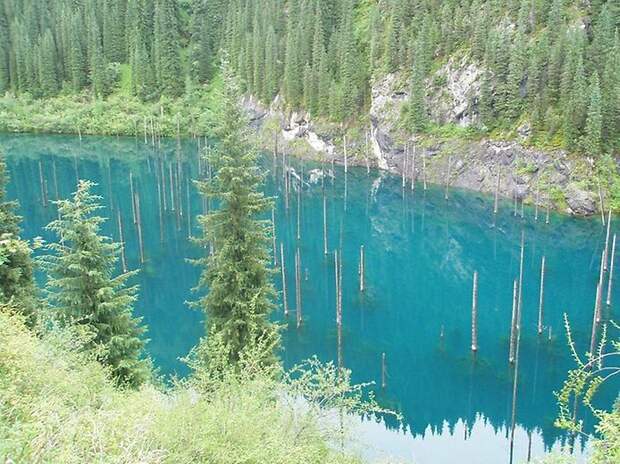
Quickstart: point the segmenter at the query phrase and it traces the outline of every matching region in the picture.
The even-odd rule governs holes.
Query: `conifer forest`
[[[0,0],[0,464],[60,463],[365,464],[620,464],[620,303],[616,250],[620,204],[620,0]]]

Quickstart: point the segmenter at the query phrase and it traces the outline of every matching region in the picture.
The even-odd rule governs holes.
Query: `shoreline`
[[[258,148],[273,152],[277,140],[277,151],[319,162],[345,164],[344,153],[348,153],[346,164],[372,167],[409,180],[413,178],[432,184],[463,188],[496,196],[516,202],[546,208],[573,216],[592,216],[620,208],[620,198],[614,198],[613,187],[618,177],[617,169],[604,183],[594,167],[585,160],[561,150],[541,150],[528,147],[516,140],[494,140],[490,138],[453,136],[447,137],[430,134],[414,137],[375,107],[370,110],[366,124],[358,123],[344,130],[338,125],[312,119],[307,113],[282,110],[278,98],[268,108],[249,96],[243,102]],[[28,100],[30,105],[46,109],[43,114],[21,111],[13,116],[1,111],[10,101],[19,105],[21,98],[0,98],[0,132],[12,135],[49,135],[131,137],[139,140],[157,137],[176,137],[197,138],[209,133],[212,100],[206,97],[187,114],[188,102],[183,99],[165,103],[143,103],[131,98],[124,101],[117,95],[105,101],[80,101],[66,97],[44,100]],[[81,127],[59,113],[58,101],[70,101],[73,111],[83,115],[97,114],[96,119],[82,118],[88,122]],[[103,104],[103,110],[98,113],[92,108]]]
[[[250,98],[244,101],[259,148],[273,152],[277,142],[277,152],[320,162],[375,168],[403,178],[410,182],[412,178],[438,186],[458,187],[495,196],[521,204],[535,206],[573,216],[591,217],[606,212],[615,199],[603,188],[603,208],[601,208],[601,197],[595,189],[596,170],[585,161],[560,150],[546,151],[529,148],[516,141],[484,139],[444,138],[426,135],[415,139],[398,139],[385,131],[380,122],[373,121],[369,131],[360,131],[359,127],[350,128],[343,134],[335,126],[315,124],[307,114],[263,107]]]

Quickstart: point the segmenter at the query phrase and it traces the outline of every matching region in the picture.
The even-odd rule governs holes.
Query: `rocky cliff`
[[[573,157],[562,151],[542,151],[526,147],[524,143],[528,134],[526,125],[519,133],[522,140],[505,141],[467,136],[462,134],[412,137],[403,121],[409,98],[408,86],[397,74],[390,74],[377,81],[372,87],[372,100],[368,116],[358,119],[367,122],[363,125],[343,130],[340,126],[313,120],[308,113],[284,111],[281,99],[276,99],[268,108],[249,96],[244,103],[261,144],[267,149],[272,149],[277,142],[278,150],[323,161],[343,163],[345,154],[349,165],[365,165],[400,175],[431,183],[460,187],[493,194],[497,191],[502,197],[559,210],[573,215],[593,215],[600,207],[599,195],[588,180],[593,168],[584,160]],[[481,73],[479,69],[464,58],[449,61],[437,71],[429,82],[428,103],[429,115],[435,122],[465,128],[478,122],[478,105]]]

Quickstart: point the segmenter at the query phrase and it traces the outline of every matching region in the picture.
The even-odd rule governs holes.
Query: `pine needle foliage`
[[[96,185],[89,181],[80,180],[72,199],[57,201],[59,217],[46,227],[57,235],[59,243],[49,243],[48,248],[52,253],[44,258],[43,265],[48,274],[47,288],[48,300],[61,324],[79,327],[93,336],[86,348],[94,351],[98,360],[111,368],[112,374],[119,384],[134,387],[142,383],[149,375],[149,362],[141,357],[145,342],[143,338],[145,331],[140,319],[132,316],[132,308],[137,298],[138,286],[128,286],[128,280],[136,275],[137,271],[115,274],[121,245],[100,234],[101,226],[105,219],[95,214],[101,207],[98,202],[100,198],[90,191]]]
[[[219,142],[215,148],[207,150],[207,159],[215,173],[210,180],[196,182],[197,188],[206,200],[215,202],[220,206],[211,213],[197,217],[203,233],[195,242],[205,251],[205,256],[193,262],[202,269],[197,289],[209,291],[194,304],[205,312],[207,337],[196,352],[208,366],[210,360],[223,358],[232,366],[238,362],[244,350],[266,342],[275,348],[279,342],[276,325],[269,321],[269,316],[274,308],[275,291],[271,279],[269,247],[270,224],[260,216],[271,209],[272,201],[259,190],[264,178],[258,164],[257,151],[249,144],[247,122],[240,106],[241,95],[238,82],[225,57],[220,68],[224,83],[221,100],[223,102],[214,132]],[[265,352],[265,364],[276,362],[272,349]],[[207,255],[209,249],[213,250],[213,254]]]
[[[34,266],[31,254],[32,250],[28,242],[20,239],[20,225],[21,218],[15,213],[19,203],[6,200],[6,189],[9,179],[3,157],[0,152],[0,303],[11,303],[20,310],[30,327],[34,326],[36,319],[36,289],[34,283]]]

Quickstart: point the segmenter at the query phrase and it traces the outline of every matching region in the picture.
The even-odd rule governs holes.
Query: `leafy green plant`
[[[350,373],[313,359],[297,367],[290,373],[263,372],[256,346],[244,353],[241,360],[245,369],[230,369],[218,379],[210,378],[207,389],[201,376],[177,381],[170,387],[147,383],[138,390],[120,390],[113,383],[109,369],[101,365],[90,352],[81,349],[91,342],[87,335],[71,327],[61,328],[50,321],[36,334],[25,327],[23,317],[8,307],[0,305],[0,414],[0,460],[11,459],[17,462],[60,462],[72,464],[87,462],[139,462],[147,464],[190,462],[213,462],[225,464],[237,464],[241,462],[292,464],[352,464],[360,461],[335,450],[334,437],[341,436],[340,425],[325,420],[327,408],[335,408],[343,413],[382,411],[375,405],[367,402],[367,386],[350,384]]]
[[[577,351],[567,316],[565,314],[565,324],[570,350],[577,367],[569,372],[562,388],[556,395],[558,399],[559,414],[555,425],[576,434],[584,434],[582,422],[577,419],[576,408],[578,404],[584,405],[599,421],[596,427],[598,437],[588,437],[594,438],[592,464],[611,464],[620,461],[620,402],[616,403],[611,411],[602,410],[594,405],[595,396],[602,386],[620,373],[620,338],[611,339],[608,330],[620,331],[620,327],[613,321],[603,325],[601,339],[594,352],[587,352],[584,358]]]

